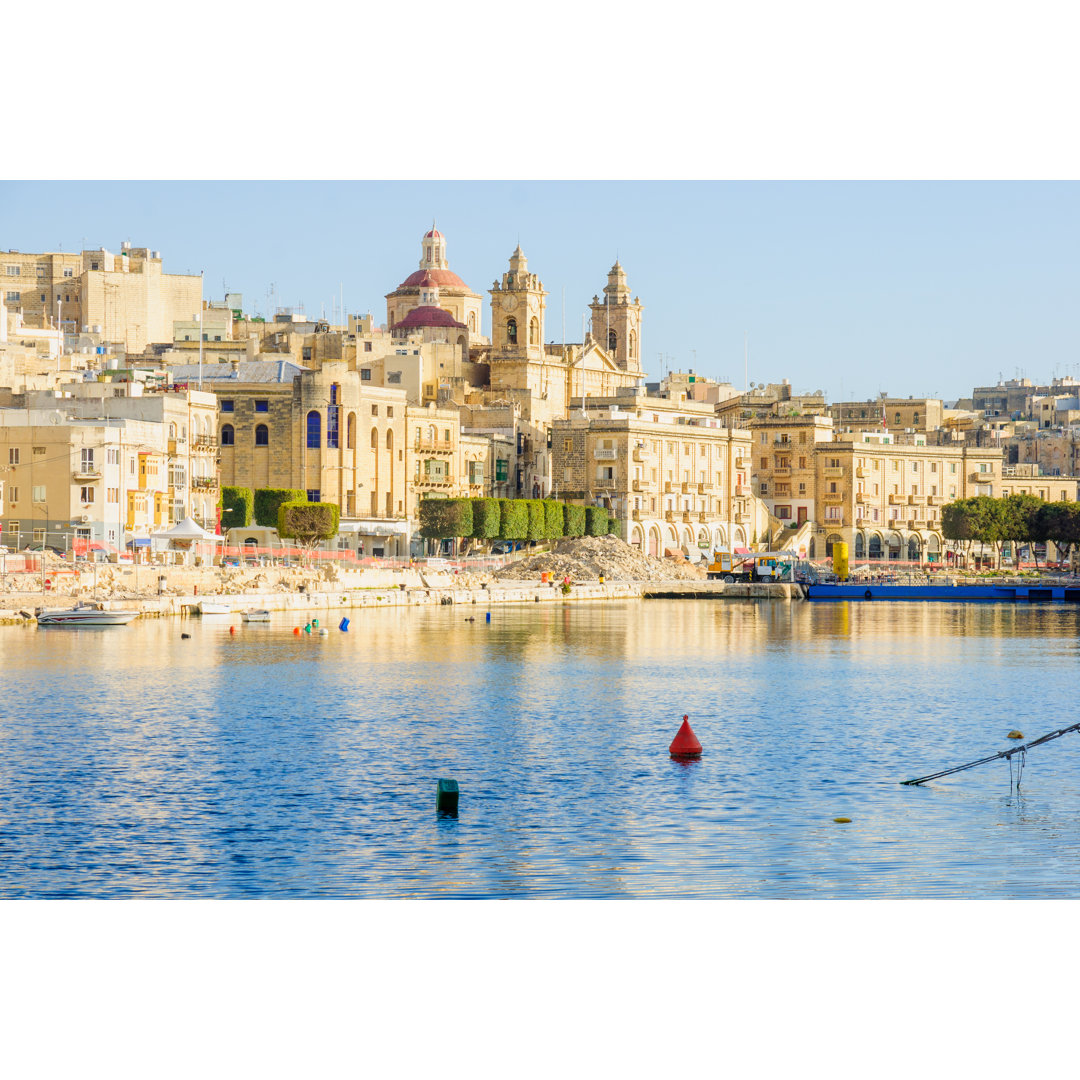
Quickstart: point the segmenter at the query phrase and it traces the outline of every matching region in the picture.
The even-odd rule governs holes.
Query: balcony
[[[698,514],[698,519],[699,523],[706,523],[708,519],[708,516],[706,512],[702,512]]]
[[[600,447],[594,449],[593,454],[595,460],[615,460],[617,456],[617,450],[610,448],[598,448]]]
[[[981,472],[976,471],[970,473],[968,478],[970,483],[980,483],[987,484],[992,483],[995,477],[993,471]]]
[[[102,479],[102,473],[100,469],[92,465],[76,467],[73,472],[73,478],[77,481],[93,481]]]
[[[736,485],[735,494],[739,497],[750,497],[752,493],[751,485],[747,485]]]
[[[651,463],[655,461],[655,455],[649,450],[637,446],[633,451],[632,455],[634,462],[645,463]]]
[[[736,513],[734,516],[734,520],[736,524],[740,524],[742,525],[749,524],[750,518],[748,514],[742,513]]]
[[[670,522],[675,522],[675,512],[670,510],[664,512],[664,517],[665,521]]]
[[[704,494],[712,492],[714,488],[714,484],[707,482],[702,482],[697,485],[697,492],[700,494]]]
[[[926,497],[926,504],[929,506],[938,506],[942,504],[942,497],[931,495]]]
[[[688,523],[692,522],[693,518],[693,514],[689,511],[683,511],[681,515],[681,519],[683,523]]]
[[[632,490],[636,492],[642,492],[648,490],[647,482],[639,479],[632,480]]]
[[[686,494],[693,493],[696,489],[696,485],[689,482],[683,482],[680,487],[681,493]]]
[[[841,504],[845,499],[845,493],[841,492],[827,492],[822,495],[822,501],[827,504]]]
[[[674,494],[677,488],[677,485],[670,481],[666,481],[663,486],[663,490],[665,494]]]
[[[217,448],[219,439],[215,436],[203,435],[194,435],[191,442],[196,450],[212,450]]]
[[[193,477],[191,480],[191,489],[197,491],[208,491],[217,490],[219,486],[219,482],[217,478],[209,477]]]
[[[773,478],[780,477],[790,477],[792,474],[792,469],[788,466],[776,466],[772,471]]]
[[[418,438],[414,440],[413,447],[414,451],[425,451],[447,453],[453,453],[453,440],[425,438]]]
[[[830,466],[823,469],[824,477],[831,478],[838,478],[844,476],[844,471],[843,467]]]
[[[741,470],[747,470],[751,469],[751,463],[750,459],[743,457],[737,457],[735,460],[735,468]]]
[[[869,471],[862,467],[857,467],[855,470],[856,477],[860,478],[864,478]]]
[[[636,521],[642,521],[642,511],[639,509],[633,509],[631,513],[632,515],[632,519]]]
[[[170,456],[177,454],[177,440],[173,438],[167,441],[167,451]]]
[[[441,477],[429,477],[428,476],[415,478],[412,482],[414,487],[418,489],[428,489],[445,490],[454,486],[454,482],[453,478],[449,476]]]
[[[925,505],[926,496],[914,495],[913,494],[908,496],[908,504],[912,506],[921,506]]]
[[[900,494],[889,494],[889,505],[907,505],[907,496]]]

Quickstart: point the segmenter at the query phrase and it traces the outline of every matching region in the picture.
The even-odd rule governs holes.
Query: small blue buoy
[[[486,616],[486,622],[490,624],[491,618],[491,613],[487,611]]]
[[[339,625],[339,631],[347,632],[349,628],[349,624],[350,620],[344,616]]]

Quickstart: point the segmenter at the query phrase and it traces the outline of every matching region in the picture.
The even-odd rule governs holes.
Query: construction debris
[[[706,576],[705,568],[692,565],[683,558],[658,558],[646,555],[617,537],[609,535],[601,537],[566,538],[556,542],[551,550],[515,562],[497,571],[493,576],[497,580],[535,580],[545,572],[549,573],[553,582],[559,582],[568,577],[573,582],[596,582],[601,574],[609,581],[638,582],[653,582],[677,580],[703,580]]]

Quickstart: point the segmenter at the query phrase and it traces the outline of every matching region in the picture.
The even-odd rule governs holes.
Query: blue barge
[[[805,586],[807,599],[819,601],[854,601],[869,600],[971,602],[1080,602],[1080,586],[1022,585],[949,585],[943,584],[909,585],[848,582],[850,583],[809,584]]]

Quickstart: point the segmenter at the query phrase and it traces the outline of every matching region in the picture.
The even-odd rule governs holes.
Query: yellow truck
[[[786,554],[789,559],[792,553],[759,552],[742,555],[733,555],[730,551],[715,551],[713,561],[707,568],[707,579],[712,580],[720,580],[726,583],[743,582],[769,582],[777,579],[786,570],[786,566],[779,564],[778,559]]]

